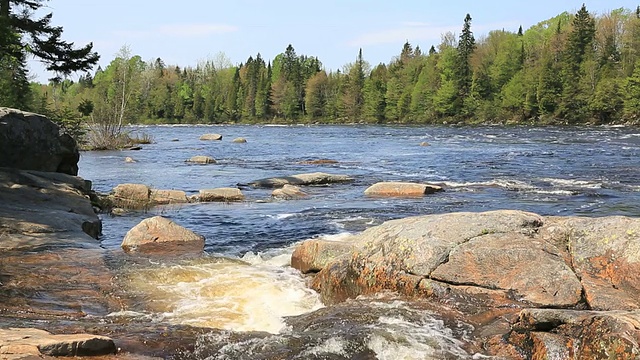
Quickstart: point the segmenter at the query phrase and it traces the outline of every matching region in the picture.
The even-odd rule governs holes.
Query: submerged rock
[[[299,162],[300,164],[311,165],[318,165],[337,164],[338,162],[339,161],[328,159],[318,159],[314,160],[308,160]]]
[[[231,141],[234,143],[245,143],[248,141],[244,138],[242,137],[238,137],[234,139]]]
[[[65,133],[54,123],[44,116],[4,107],[0,107],[0,155],[0,167],[7,167],[25,170],[32,170],[48,172],[58,172],[73,175],[78,175],[79,150],[75,141],[70,135]]]
[[[248,185],[255,187],[274,188],[286,185],[324,185],[335,183],[349,182],[353,181],[353,178],[346,175],[339,175],[317,172],[315,173],[308,173],[300,174],[284,177],[275,177],[262,179],[251,182]]]
[[[368,196],[393,197],[420,197],[426,194],[431,194],[436,192],[443,191],[442,187],[435,185],[415,183],[393,182],[381,182],[373,185],[366,189],[364,193]]]
[[[213,158],[208,156],[194,156],[185,162],[187,162],[197,164],[215,164],[216,162],[217,161]]]
[[[181,226],[170,220],[160,216],[156,216],[144,220],[127,232],[121,245],[124,251],[130,253],[159,254],[173,254],[200,253],[204,251],[204,237],[193,232]]]

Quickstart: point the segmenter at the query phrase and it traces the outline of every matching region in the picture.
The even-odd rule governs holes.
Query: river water
[[[197,260],[148,262],[121,266],[122,282],[141,301],[139,306],[112,315],[221,329],[232,333],[260,331],[270,335],[234,343],[220,334],[199,340],[193,357],[214,359],[269,358],[264,351],[274,351],[274,358],[355,358],[402,359],[478,358],[483,356],[464,346],[466,324],[451,324],[428,311],[401,301],[366,300],[354,308],[366,309],[371,318],[343,316],[343,328],[308,336],[306,341],[289,317],[324,310],[316,294],[305,286],[305,279],[288,265],[294,243],[310,238],[325,237],[336,239],[394,218],[459,211],[483,211],[499,209],[519,209],[546,215],[577,215],[595,217],[614,215],[640,216],[640,129],[628,127],[556,128],[502,127],[272,126],[224,126],[159,126],[132,128],[133,133],[148,133],[155,141],[139,151],[83,152],[80,159],[80,176],[92,180],[95,191],[108,192],[119,183],[142,183],[158,189],[178,189],[194,195],[201,189],[235,186],[261,178],[319,171],[354,176],[354,183],[304,188],[310,196],[302,200],[273,201],[268,190],[242,187],[247,200],[240,203],[207,203],[155,208],[118,217],[103,216],[102,246],[117,253],[126,231],[148,216],[161,215],[205,236],[207,256]],[[380,180],[442,184],[446,191],[416,199],[365,198],[364,189]],[[217,165],[193,165],[184,161],[197,154],[215,157]],[[267,344],[290,344],[295,337],[298,348],[296,355],[268,348]],[[222,133],[223,141],[199,141],[203,133]],[[329,158],[334,164],[308,165],[301,162]],[[234,137],[245,137],[248,143],[232,143]],[[137,162],[123,162],[128,155]],[[356,339],[347,334],[362,334]]]

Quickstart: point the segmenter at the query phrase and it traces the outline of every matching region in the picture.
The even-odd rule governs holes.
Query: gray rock
[[[443,191],[442,187],[435,185],[415,183],[393,182],[381,182],[373,185],[366,189],[364,193],[368,196],[391,197],[420,197],[426,194],[431,194],[439,191]]]
[[[44,116],[9,108],[0,108],[0,158],[0,167],[8,167],[26,170],[33,170],[49,172],[58,172],[76,176],[78,172],[79,151],[75,140],[67,134],[63,133],[57,125]]]
[[[284,177],[275,177],[262,179],[251,182],[248,185],[255,187],[268,188],[274,188],[281,187],[288,184],[291,185],[325,185],[335,183],[349,182],[353,181],[353,178],[345,175],[337,175],[317,172],[315,173],[308,173],[300,174]]]

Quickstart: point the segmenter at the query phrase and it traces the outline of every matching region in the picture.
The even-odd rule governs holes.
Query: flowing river
[[[201,337],[187,358],[210,359],[298,358],[303,359],[402,359],[481,358],[485,357],[464,345],[471,326],[436,314],[423,304],[409,303],[392,297],[360,299],[328,310],[299,273],[288,265],[294,244],[308,238],[327,237],[336,239],[395,218],[460,211],[483,211],[499,209],[519,209],[546,215],[576,215],[594,217],[615,215],[640,216],[640,129],[628,127],[470,127],[306,126],[223,126],[155,126],[130,128],[131,132],[151,134],[155,142],[138,151],[82,152],[79,176],[92,180],[95,191],[108,192],[119,183],[142,183],[156,189],[178,189],[194,195],[201,189],[232,187],[261,178],[319,171],[354,176],[354,183],[304,188],[310,196],[300,200],[272,201],[269,190],[242,187],[247,200],[239,203],[204,203],[155,208],[118,217],[103,216],[102,246],[119,255],[120,279],[131,295],[140,299],[139,305],[111,316],[225,330]],[[125,233],[144,218],[160,214],[206,237],[206,256],[196,260],[130,261],[118,250]],[[363,193],[368,186],[380,181],[397,181],[442,184],[446,190],[423,198],[399,199],[366,198]],[[309,329],[296,316],[315,312],[322,326]],[[214,157],[218,164],[194,165],[184,161],[197,154]],[[203,133],[222,133],[223,141],[199,141]],[[337,163],[310,165],[302,162],[327,158]],[[232,143],[234,137],[245,137],[248,143]],[[297,347],[296,356],[291,355],[290,347]],[[124,163],[127,155],[137,162]],[[261,335],[238,336],[248,332]]]

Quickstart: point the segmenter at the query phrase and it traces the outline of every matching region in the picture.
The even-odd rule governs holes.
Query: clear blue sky
[[[575,12],[584,2],[592,15],[623,7],[635,9],[640,1],[622,0],[594,0],[590,1],[552,0],[525,1],[517,0],[329,0],[319,1],[297,0],[184,0],[180,1],[118,0],[103,1],[87,0],[52,0],[47,4],[53,15],[53,23],[64,27],[64,39],[79,44],[93,42],[95,50],[101,55],[100,64],[105,67],[124,44],[128,45],[133,53],[147,60],[162,58],[166,64],[192,66],[221,52],[225,53],[232,63],[236,64],[259,52],[267,60],[284,51],[288,44],[292,44],[299,55],[317,56],[328,70],[339,69],[356,58],[359,48],[363,49],[364,58],[371,64],[386,63],[399,53],[405,40],[426,50],[440,42],[440,35],[447,31],[460,32],[465,14],[470,13],[473,19],[472,30],[477,38],[494,29],[516,30],[520,24],[524,29],[566,11]],[[52,76],[45,73],[38,64],[30,62],[32,71],[40,82]]]

